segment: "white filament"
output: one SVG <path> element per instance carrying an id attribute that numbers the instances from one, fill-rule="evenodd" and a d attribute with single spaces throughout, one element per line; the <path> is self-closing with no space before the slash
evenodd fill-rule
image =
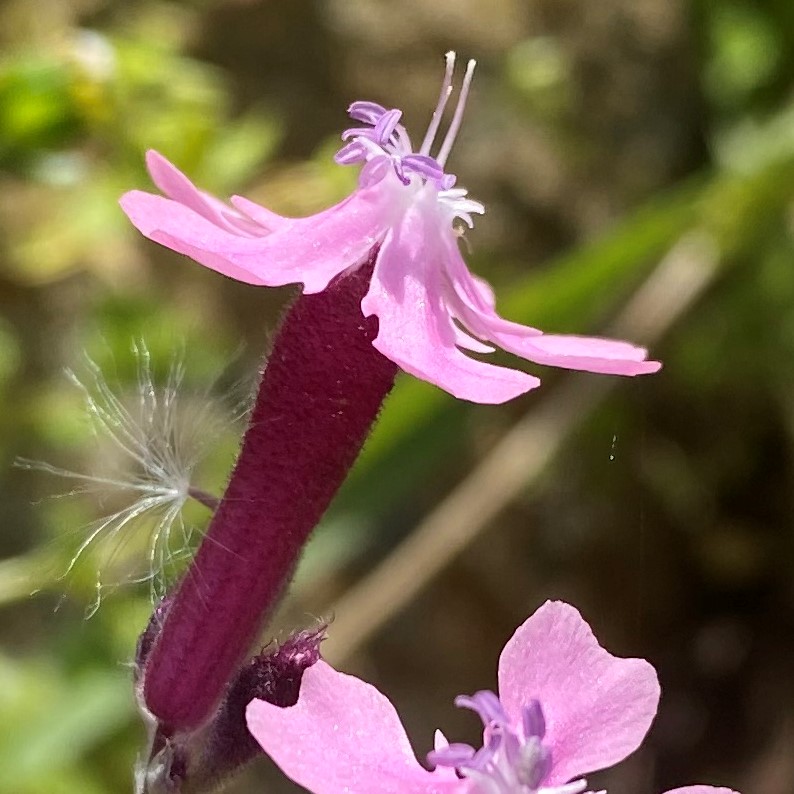
<path id="1" fill-rule="evenodd" d="M 419 153 L 423 155 L 429 155 L 431 147 L 435 140 L 447 102 L 453 90 L 452 81 L 456 56 L 455 51 L 451 51 L 445 54 L 446 65 L 445 75 L 437 105 L 434 111 L 424 139 L 420 148 Z"/>
<path id="2" fill-rule="evenodd" d="M 451 123 L 436 159 L 440 166 L 443 168 L 454 144 L 461 125 L 464 112 L 476 64 L 476 60 L 469 60 L 467 66 L 454 115 Z"/>

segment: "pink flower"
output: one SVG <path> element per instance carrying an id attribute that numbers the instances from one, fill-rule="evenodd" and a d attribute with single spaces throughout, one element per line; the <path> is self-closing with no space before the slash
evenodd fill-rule
<path id="1" fill-rule="evenodd" d="M 436 733 L 436 749 L 427 756 L 432 772 L 418 763 L 395 709 L 386 697 L 368 683 L 338 672 L 321 660 L 305 671 L 297 704 L 283 709 L 255 699 L 247 709 L 248 728 L 263 748 L 290 778 L 314 794 L 559 794 L 578 794 L 588 789 L 582 775 L 616 764 L 630 754 L 641 744 L 655 716 L 660 693 L 656 673 L 646 660 L 617 658 L 602 648 L 576 609 L 562 602 L 546 602 L 516 631 L 501 653 L 498 668 L 499 696 L 488 690 L 456 699 L 457 705 L 477 711 L 484 724 L 483 745 L 479 750 L 465 744 L 449 744 L 440 733 Z M 667 794 L 736 794 L 727 789 L 693 785 Z"/>
<path id="2" fill-rule="evenodd" d="M 252 284 L 274 286 L 301 282 L 305 294 L 323 291 L 332 280 L 361 267 L 373 252 L 378 252 L 369 290 L 360 305 L 364 316 L 377 315 L 380 330 L 372 345 L 401 368 L 463 399 L 485 403 L 501 403 L 540 385 L 539 379 L 522 371 L 490 365 L 463 352 L 488 353 L 496 346 L 535 363 L 608 374 L 635 375 L 656 372 L 661 364 L 646 360 L 647 350 L 625 342 L 596 338 L 552 335 L 499 317 L 491 288 L 471 273 L 461 257 L 458 242 L 462 227 L 473 227 L 473 214 L 484 213 L 484 206 L 471 199 L 444 168 L 461 122 L 475 62 L 469 62 L 456 111 L 446 136 L 435 156 L 430 154 L 452 86 L 454 55 L 449 53 L 442 93 L 422 145 L 416 152 L 400 122 L 401 111 L 362 101 L 350 106 L 350 116 L 363 125 L 343 132 L 345 144 L 335 158 L 341 164 L 363 164 L 358 189 L 341 203 L 309 218 L 284 218 L 240 196 L 231 197 L 231 207 L 200 191 L 188 178 L 157 153 L 150 151 L 146 159 L 152 179 L 164 196 L 135 191 L 126 194 L 120 203 L 135 226 L 146 236 L 229 277 Z"/>

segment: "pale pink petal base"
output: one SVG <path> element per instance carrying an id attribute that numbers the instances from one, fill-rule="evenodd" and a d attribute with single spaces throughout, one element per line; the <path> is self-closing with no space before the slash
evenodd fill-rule
<path id="1" fill-rule="evenodd" d="M 600 646 L 589 626 L 574 607 L 560 602 L 546 602 L 518 629 L 502 651 L 498 668 L 500 700 L 513 720 L 520 720 L 522 707 L 534 699 L 540 700 L 546 721 L 547 731 L 545 741 L 553 750 L 553 767 L 545 785 L 557 785 L 617 763 L 637 749 L 648 730 L 656 713 L 660 692 L 655 670 L 646 660 L 617 658 Z"/>
<path id="2" fill-rule="evenodd" d="M 418 203 L 407 210 L 401 222 L 387 234 L 379 253 L 369 292 L 361 303 L 364 316 L 377 315 L 379 322 L 379 333 L 373 343 L 376 348 L 406 371 L 432 383 L 459 398 L 481 403 L 502 403 L 540 385 L 539 379 L 526 373 L 482 362 L 466 356 L 457 346 L 476 347 L 476 341 L 468 339 L 455 326 L 444 301 L 440 260 L 445 256 L 439 230 L 433 226 L 433 219 Z"/>
<path id="3" fill-rule="evenodd" d="M 247 725 L 262 748 L 292 780 L 315 794 L 447 794 L 460 790 L 460 782 L 450 770 L 430 772 L 419 765 L 396 711 L 387 698 L 372 686 L 354 677 L 337 672 L 322 660 L 304 672 L 298 703 L 293 707 L 282 709 L 262 701 L 252 701 L 247 710 Z"/>
<path id="4" fill-rule="evenodd" d="M 492 295 L 490 301 L 480 281 L 468 269 L 460 254 L 457 241 L 448 238 L 445 242 L 445 261 L 451 288 L 448 297 L 451 311 L 473 334 L 525 359 L 538 364 L 597 373 L 630 376 L 654 373 L 661 368 L 661 362 L 647 361 L 647 349 L 623 341 L 584 336 L 544 334 L 537 329 L 506 320 L 495 311 Z"/>

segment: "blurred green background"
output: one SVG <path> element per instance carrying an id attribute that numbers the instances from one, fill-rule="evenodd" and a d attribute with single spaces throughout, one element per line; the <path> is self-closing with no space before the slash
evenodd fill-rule
<path id="1" fill-rule="evenodd" d="M 126 465 L 120 450 L 91 431 L 82 394 L 64 374 L 64 367 L 91 383 L 90 355 L 124 404 L 139 405 L 140 339 L 150 352 L 152 376 L 166 393 L 169 367 L 183 361 L 179 423 L 201 414 L 217 431 L 197 474 L 201 488 L 221 490 L 241 426 L 232 420 L 292 290 L 261 290 L 231 282 L 136 236 L 116 204 L 123 190 L 149 187 L 142 153 L 156 147 L 207 189 L 224 196 L 236 191 L 287 214 L 310 214 L 346 194 L 356 175 L 331 163 L 348 102 L 361 97 L 401 108 L 419 140 L 438 92 L 445 50 L 479 59 L 479 71 L 451 168 L 489 211 L 469 236 L 471 266 L 495 284 L 503 314 L 553 332 L 619 332 L 651 344 L 666 368 L 651 379 L 618 380 L 543 371 L 544 388 L 499 408 L 462 404 L 403 375 L 363 456 L 316 538 L 267 640 L 336 612 L 329 652 L 340 665 L 372 680 L 393 698 L 422 757 L 437 726 L 458 740 L 476 739 L 476 720 L 451 706 L 455 694 L 493 686 L 496 654 L 515 627 L 548 596 L 573 601 L 613 652 L 651 658 L 663 680 L 663 706 L 645 748 L 617 769 L 591 778 L 592 787 L 647 794 L 691 782 L 714 782 L 757 794 L 794 793 L 794 244 L 794 5 L 788 0 L 328 0 L 196 0 L 192 2 L 97 0 L 6 0 L 0 4 L 0 455 L 0 793 L 5 794 L 100 794 L 131 791 L 131 764 L 144 739 L 131 694 L 129 661 L 155 594 L 175 575 L 207 516 L 193 506 L 158 550 L 168 562 L 147 582 L 149 545 L 158 517 L 104 534 L 62 575 L 99 518 L 122 508 L 125 495 L 111 488 L 63 497 L 82 483 L 12 466 L 18 456 L 105 477 Z M 232 792 L 295 791 L 263 760 L 235 780 Z M 465 480 L 486 459 L 491 467 L 480 480 Z"/>

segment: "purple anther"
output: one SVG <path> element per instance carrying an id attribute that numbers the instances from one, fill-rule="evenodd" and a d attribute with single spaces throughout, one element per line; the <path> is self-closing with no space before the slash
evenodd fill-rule
<path id="1" fill-rule="evenodd" d="M 546 732 L 546 726 L 545 719 L 541 705 L 538 700 L 532 699 L 529 704 L 522 709 L 522 717 L 524 734 L 525 738 L 536 737 L 543 740 Z"/>
<path id="2" fill-rule="evenodd" d="M 405 170 L 415 173 L 425 179 L 433 182 L 443 189 L 448 189 L 443 186 L 445 175 L 442 169 L 435 159 L 426 155 L 416 154 L 412 154 L 401 158 L 402 166 Z"/>
<path id="3" fill-rule="evenodd" d="M 337 164 L 344 165 L 351 165 L 365 161 L 366 157 L 366 152 L 362 144 L 357 140 L 353 140 L 341 148 L 334 156 L 334 160 Z"/>
<path id="4" fill-rule="evenodd" d="M 377 137 L 372 127 L 354 127 L 345 129 L 340 136 L 343 141 L 347 141 L 351 139 L 364 138 L 377 142 Z"/>
<path id="5" fill-rule="evenodd" d="M 481 690 L 470 696 L 463 695 L 456 697 L 454 702 L 457 707 L 473 710 L 479 715 L 486 727 L 492 725 L 507 726 L 508 718 L 498 697 L 491 690 Z"/>
<path id="6" fill-rule="evenodd" d="M 381 146 L 385 146 L 391 138 L 402 116 L 402 111 L 395 108 L 384 113 L 375 125 L 373 130 L 374 138 Z"/>
<path id="7" fill-rule="evenodd" d="M 356 101 L 351 104 L 348 109 L 348 115 L 355 120 L 374 126 L 378 120 L 387 111 L 384 107 L 377 103 L 369 101 Z"/>
<path id="8" fill-rule="evenodd" d="M 457 177 L 453 174 L 448 174 L 444 173 L 442 177 L 440 182 L 440 186 L 442 190 L 451 190 L 457 182 Z"/>
<path id="9" fill-rule="evenodd" d="M 397 157 L 392 157 L 390 160 L 395 173 L 402 184 L 406 186 L 410 184 L 410 177 L 406 175 L 401 159 Z"/>
<path id="10" fill-rule="evenodd" d="M 402 111 L 398 109 L 387 110 L 375 103 L 357 102 L 350 107 L 350 116 L 371 126 L 347 128 L 341 135 L 343 141 L 348 142 L 336 154 L 334 159 L 338 164 L 349 165 L 363 162 L 368 165 L 381 157 L 387 157 L 400 182 L 406 186 L 410 185 L 412 175 L 418 176 L 425 182 L 431 182 L 440 190 L 450 190 L 456 181 L 455 175 L 445 174 L 443 168 L 436 159 L 423 152 L 413 153 L 407 133 L 400 123 Z M 369 186 L 378 180 L 374 177 L 382 178 L 384 169 L 381 164 L 376 171 L 372 170 L 362 174 L 358 183 L 362 186 Z"/>

